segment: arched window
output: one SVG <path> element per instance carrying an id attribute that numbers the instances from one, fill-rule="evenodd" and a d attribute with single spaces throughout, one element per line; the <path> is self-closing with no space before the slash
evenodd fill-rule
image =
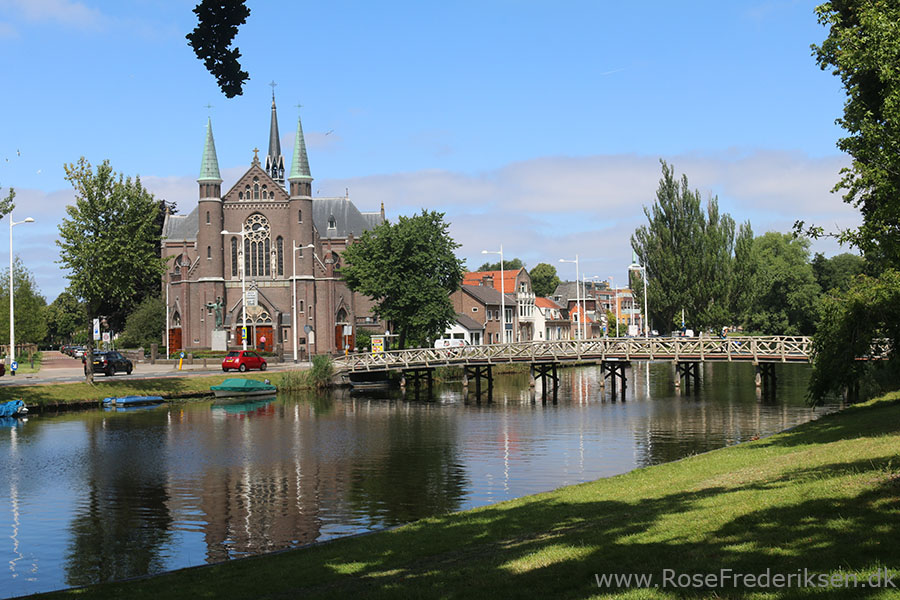
<path id="1" fill-rule="evenodd" d="M 338 312 L 336 318 L 336 323 L 347 323 L 348 318 L 348 314 L 344 308 L 341 308 Z"/>
<path id="2" fill-rule="evenodd" d="M 244 244 L 244 260 L 246 276 L 266 276 L 271 275 L 271 264 L 269 258 L 271 250 L 270 243 L 270 229 L 268 220 L 261 213 L 254 213 L 248 217 L 244 224 L 244 230 L 248 232 L 245 237 Z"/>
<path id="3" fill-rule="evenodd" d="M 173 312 L 172 319 L 172 327 L 181 327 L 181 319 L 180 314 L 177 310 Z"/>
<path id="4" fill-rule="evenodd" d="M 277 276 L 284 276 L 284 243 L 283 238 L 280 236 L 276 238 L 276 251 L 277 255 L 276 259 L 277 265 Z"/>
<path id="5" fill-rule="evenodd" d="M 242 200 L 243 198 L 243 192 L 241 191 L 238 196 L 239 200 Z"/>
<path id="6" fill-rule="evenodd" d="M 210 260 L 211 260 L 211 246 L 207 246 L 207 259 Z"/>
<path id="7" fill-rule="evenodd" d="M 256 199 L 260 199 L 260 186 L 258 182 L 258 178 L 254 177 L 253 192 L 253 198 Z"/>
<path id="8" fill-rule="evenodd" d="M 328 224 L 328 229 L 336 229 L 336 221 L 333 215 L 329 217 Z"/>
<path id="9" fill-rule="evenodd" d="M 210 223 L 210 212 L 208 211 L 206 211 L 206 224 L 209 225 Z"/>
<path id="10" fill-rule="evenodd" d="M 265 185 L 262 185 L 262 197 L 263 199 L 267 199 L 269 197 L 268 192 L 267 185 L 263 184 Z"/>
<path id="11" fill-rule="evenodd" d="M 298 223 L 302 223 L 302 210 L 298 210 Z"/>
<path id="12" fill-rule="evenodd" d="M 238 276 L 238 243 L 236 237 L 232 237 L 231 242 L 231 256 L 232 272 L 232 276 Z"/>

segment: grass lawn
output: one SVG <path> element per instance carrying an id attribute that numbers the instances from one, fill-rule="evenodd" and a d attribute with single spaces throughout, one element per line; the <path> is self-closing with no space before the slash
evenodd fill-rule
<path id="1" fill-rule="evenodd" d="M 469 511 L 423 520 L 398 529 L 266 556 L 173 572 L 156 577 L 62 592 L 56 596 L 83 598 L 504 598 L 680 598 L 684 597 L 757 598 L 806 597 L 897 598 L 900 583 L 900 394 L 896 393 L 772 437 L 613 477 Z M 676 575 L 717 573 L 724 567 L 736 573 L 793 576 L 794 584 L 780 589 L 728 584 L 723 588 L 597 587 L 597 574 L 648 574 L 660 585 L 666 568 Z M 803 568 L 816 575 L 857 576 L 860 583 L 887 566 L 897 589 L 798 587 Z"/>
<path id="2" fill-rule="evenodd" d="M 220 384 L 224 378 L 222 374 L 204 376 L 190 376 L 153 379 L 136 379 L 96 377 L 93 386 L 84 382 L 38 385 L 6 386 L 0 387 L 0 402 L 15 399 L 22 399 L 28 407 L 49 408 L 68 405 L 99 404 L 104 397 L 131 395 L 158 395 L 168 398 L 188 397 L 195 395 L 210 394 L 209 386 Z M 268 372 L 252 373 L 254 374 L 228 374 L 228 377 L 247 378 L 261 380 L 268 379 L 280 389 L 298 389 L 307 386 L 304 371 L 288 371 Z"/>

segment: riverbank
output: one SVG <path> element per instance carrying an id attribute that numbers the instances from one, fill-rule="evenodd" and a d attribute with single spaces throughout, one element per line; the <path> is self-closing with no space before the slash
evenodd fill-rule
<path id="1" fill-rule="evenodd" d="M 249 374 L 187 375 L 176 377 L 133 379 L 122 377 L 96 377 L 93 386 L 85 382 L 71 383 L 54 383 L 39 385 L 9 385 L 0 387 L 0 402 L 20 398 L 32 412 L 101 406 L 104 397 L 135 395 L 158 395 L 170 400 L 196 397 L 211 396 L 210 386 L 220 384 L 226 376 L 262 380 L 268 379 L 280 389 L 306 389 L 312 387 L 307 380 L 306 370 L 256 372 Z"/>
<path id="2" fill-rule="evenodd" d="M 900 392 L 764 439 L 621 475 L 470 511 L 426 519 L 395 530 L 317 545 L 309 548 L 165 574 L 161 576 L 56 593 L 55 597 L 127 598 L 398 597 L 588 597 L 679 598 L 691 593 L 703 597 L 805 597 L 816 593 L 811 587 L 836 576 L 842 582 L 876 583 L 875 574 L 886 566 L 894 584 L 900 587 L 900 544 L 895 531 L 900 518 Z M 767 595 L 747 579 L 722 581 L 724 588 L 672 588 L 691 574 L 719 574 L 722 568 L 741 574 L 767 574 L 776 587 Z M 620 590 L 597 588 L 597 578 L 616 574 L 653 576 L 648 589 L 622 585 Z M 868 587 L 820 589 L 831 597 L 890 597 L 893 591 Z"/>

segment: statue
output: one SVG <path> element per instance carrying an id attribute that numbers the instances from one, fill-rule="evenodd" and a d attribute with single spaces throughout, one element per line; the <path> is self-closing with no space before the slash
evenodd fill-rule
<path id="1" fill-rule="evenodd" d="M 214 312 L 215 320 L 215 330 L 221 330 L 223 325 L 223 312 L 224 302 L 221 297 L 217 297 L 215 302 L 211 303 L 206 303 L 206 308 Z"/>

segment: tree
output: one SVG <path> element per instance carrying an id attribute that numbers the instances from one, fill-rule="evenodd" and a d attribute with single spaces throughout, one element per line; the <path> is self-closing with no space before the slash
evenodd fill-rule
<path id="1" fill-rule="evenodd" d="M 448 224 L 443 221 L 443 213 L 422 210 L 421 214 L 410 217 L 400 217 L 396 224 L 385 222 L 373 229 L 367 231 L 344 251 L 341 274 L 351 289 L 374 299 L 374 311 L 380 318 L 388 320 L 397 333 L 400 348 L 405 348 L 408 341 L 420 346 L 440 336 L 456 316 L 448 295 L 458 289 L 462 279 L 464 262 L 455 257 L 454 250 L 460 246 L 448 234 Z"/>
<path id="2" fill-rule="evenodd" d="M 118 341 L 120 347 L 147 348 L 153 343 L 159 343 L 162 333 L 165 329 L 165 304 L 159 296 L 147 296 L 127 318 L 122 336 Z"/>
<path id="3" fill-rule="evenodd" d="M 86 342 L 89 331 L 84 320 L 85 310 L 83 305 L 67 288 L 49 305 L 47 313 L 48 329 L 48 339 L 53 344 L 59 344 L 75 342 Z"/>
<path id="4" fill-rule="evenodd" d="M 508 271 L 517 271 L 526 266 L 518 257 L 513 259 L 503 261 L 503 270 Z M 495 263 L 484 263 L 478 268 L 478 272 L 497 271 L 501 270 L 500 262 L 499 261 Z"/>
<path id="5" fill-rule="evenodd" d="M 0 218 L 9 214 L 13 210 L 14 206 L 15 191 L 14 188 L 9 188 L 8 195 L 0 200 Z"/>
<path id="6" fill-rule="evenodd" d="M 532 280 L 532 285 L 535 295 L 541 297 L 545 297 L 552 294 L 561 281 L 554 266 L 547 263 L 538 263 L 529 273 Z"/>
<path id="7" fill-rule="evenodd" d="M 813 339 L 813 370 L 809 386 L 810 397 L 818 402 L 829 394 L 847 392 L 852 399 L 858 399 L 860 382 L 873 383 L 872 375 L 879 371 L 891 374 L 890 386 L 898 384 L 897 351 L 900 346 L 900 272 L 888 269 L 878 277 L 858 276 L 843 297 L 827 296 L 823 299 L 820 324 Z M 875 341 L 887 340 L 881 348 L 886 351 L 888 360 L 871 361 L 857 360 L 870 355 Z M 881 390 L 871 390 L 875 394 Z"/>
<path id="8" fill-rule="evenodd" d="M 677 180 L 672 169 L 661 159 L 662 174 L 656 194 L 657 200 L 651 208 L 643 208 L 649 224 L 638 228 L 631 237 L 631 245 L 641 264 L 646 267 L 648 282 L 648 302 L 651 312 L 650 321 L 659 324 L 664 330 L 674 325 L 683 308 L 691 325 L 697 327 L 718 326 L 728 321 L 729 314 L 734 238 L 734 220 L 728 215 L 719 213 L 716 197 L 708 200 L 705 212 L 701 207 L 700 191 L 690 191 L 686 174 Z M 637 277 L 635 295 L 643 295 L 643 282 Z"/>
<path id="9" fill-rule="evenodd" d="M 860 209 L 864 223 L 857 229 L 840 232 L 839 238 L 862 249 L 869 263 L 895 267 L 900 266 L 900 124 L 900 72 L 895 68 L 900 60 L 900 5 L 882 0 L 838 0 L 824 3 L 815 9 L 819 23 L 829 28 L 828 36 L 820 46 L 813 45 L 812 49 L 818 65 L 824 70 L 829 69 L 840 78 L 847 93 L 843 116 L 835 121 L 849 133 L 837 142 L 837 147 L 852 157 L 852 165 L 842 170 L 842 176 L 833 191 L 845 190 L 844 201 Z"/>
<path id="10" fill-rule="evenodd" d="M 843 293 L 847 291 L 857 275 L 863 273 L 865 266 L 865 260 L 860 256 L 848 253 L 841 254 L 826 259 L 822 253 L 816 253 L 812 261 L 812 265 L 817 282 L 824 292 L 835 291 Z"/>
<path id="11" fill-rule="evenodd" d="M 66 178 L 75 188 L 75 204 L 67 207 L 67 216 L 59 226 L 60 264 L 68 271 L 69 289 L 73 295 L 84 303 L 86 323 L 90 328 L 92 318 L 105 316 L 113 329 L 121 331 L 125 315 L 129 314 L 139 299 L 139 291 L 147 280 L 159 281 L 165 267 L 158 254 L 159 238 L 155 223 L 159 207 L 152 194 L 143 188 L 139 178 L 124 178 L 114 172 L 106 160 L 95 171 L 83 156 L 77 163 L 65 166 Z M 90 363 L 91 344 L 89 340 L 87 358 Z M 88 369 L 88 380 L 93 381 L 93 373 Z"/>
<path id="12" fill-rule="evenodd" d="M 743 324 L 754 332 L 776 335 L 811 335 L 815 328 L 819 298 L 821 290 L 816 282 L 812 267 L 809 261 L 809 240 L 775 232 L 770 232 L 754 239 L 752 249 L 752 266 L 749 308 L 743 317 Z"/>
<path id="13" fill-rule="evenodd" d="M 192 10 L 198 16 L 198 24 L 192 32 L 186 35 L 186 39 L 198 58 L 203 61 L 206 68 L 215 78 L 222 92 L 229 98 L 242 94 L 243 83 L 249 78 L 249 74 L 242 70 L 238 60 L 241 54 L 238 48 L 230 49 L 232 42 L 238 31 L 238 26 L 243 25 L 250 14 L 250 10 L 245 4 L 245 0 L 203 0 Z"/>
<path id="14" fill-rule="evenodd" d="M 40 294 L 32 274 L 22 263 L 20 257 L 15 257 L 13 268 L 14 301 L 15 311 L 15 330 L 17 342 L 24 342 L 39 343 L 44 341 L 48 332 L 46 299 Z M 8 267 L 0 277 L 0 306 L 9 306 L 9 270 Z M 0 337 L 9 343 L 9 319 L 0 319 Z"/>

